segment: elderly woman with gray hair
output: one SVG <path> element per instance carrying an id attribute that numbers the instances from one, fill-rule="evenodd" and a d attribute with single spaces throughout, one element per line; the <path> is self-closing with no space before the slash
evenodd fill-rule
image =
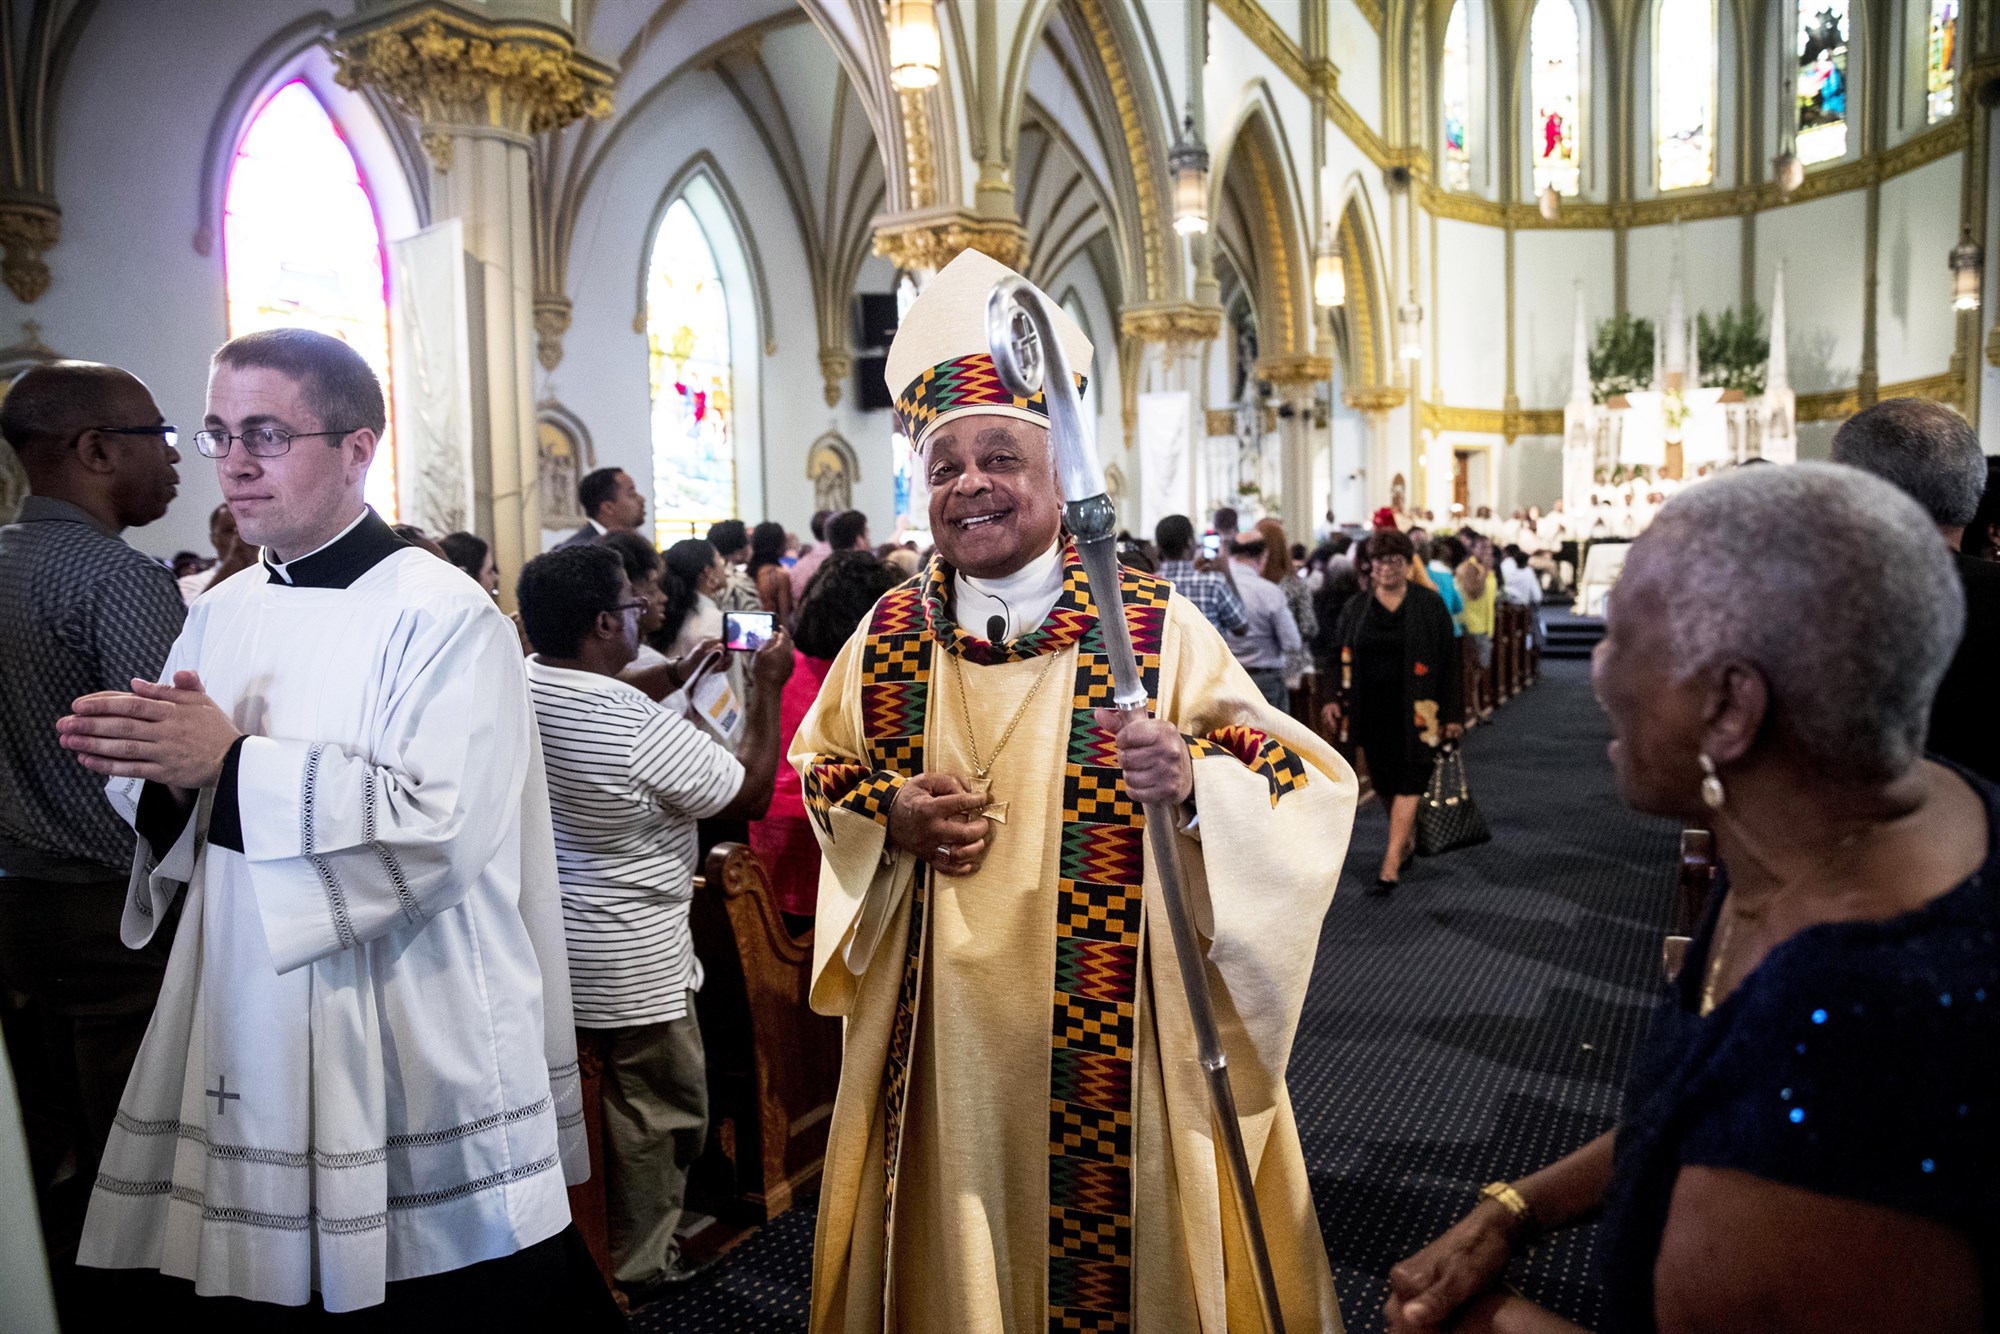
<path id="1" fill-rule="evenodd" d="M 1509 1257 L 1539 1235 L 1603 1214 L 1599 1238 L 1609 1331 L 1969 1331 L 1990 1327 L 2000 1232 L 2000 859 L 1993 834 L 1999 789 L 1921 755 L 1930 702 L 1963 625 L 1962 597 L 1945 549 L 1911 500 L 1877 478 L 1833 464 L 1746 470 L 1681 492 L 1632 548 L 1594 665 L 1594 688 L 1612 724 L 1611 758 L 1622 798 L 1638 810 L 1712 824 L 1724 873 L 1634 1064 L 1619 1125 L 1565 1158 L 1518 1181 L 1492 1183 L 1463 1221 L 1391 1271 L 1390 1330 L 1559 1331 L 1577 1327 L 1499 1286 Z"/>

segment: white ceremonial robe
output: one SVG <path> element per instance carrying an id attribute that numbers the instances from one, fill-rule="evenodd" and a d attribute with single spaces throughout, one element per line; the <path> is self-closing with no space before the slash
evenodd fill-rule
<path id="1" fill-rule="evenodd" d="M 553 843 L 539 744 L 515 630 L 474 581 L 413 547 L 385 556 L 346 587 L 287 587 L 257 567 L 214 588 L 195 605 L 162 673 L 191 668 L 244 733 L 238 775 L 243 853 L 207 842 L 215 793 L 206 790 L 176 844 L 160 859 L 141 838 L 121 931 L 127 946 L 144 945 L 182 886 L 187 894 L 164 986 L 102 1160 L 79 1258 L 87 1267 L 149 1267 L 195 1282 L 197 1293 L 300 1306 L 317 1290 L 329 1312 L 381 1304 L 387 1282 L 448 1271 L 513 1253 L 560 1232 L 570 1221 L 565 1185 L 588 1175 Z M 134 820 L 142 783 L 114 779 L 109 795 Z"/>

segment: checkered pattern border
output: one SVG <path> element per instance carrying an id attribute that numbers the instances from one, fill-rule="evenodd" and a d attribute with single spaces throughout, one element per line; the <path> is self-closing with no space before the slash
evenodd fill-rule
<path id="1" fill-rule="evenodd" d="M 1309 782 L 1307 766 L 1296 753 L 1279 741 L 1259 729 L 1242 726 L 1227 726 L 1210 732 L 1203 737 L 1190 739 L 1189 747 L 1195 759 L 1226 754 L 1265 778 L 1270 787 L 1273 807 L 1288 793 L 1304 788 Z"/>
<path id="2" fill-rule="evenodd" d="M 1046 396 L 1042 392 L 1028 397 L 1013 395 L 1002 382 L 990 353 L 979 352 L 945 361 L 925 371 L 900 393 L 895 405 L 895 428 L 913 442 L 919 441 L 927 427 L 945 413 L 972 407 L 1008 407 L 1047 417 Z M 1079 394 L 1088 382 L 1086 377 L 1076 376 Z"/>

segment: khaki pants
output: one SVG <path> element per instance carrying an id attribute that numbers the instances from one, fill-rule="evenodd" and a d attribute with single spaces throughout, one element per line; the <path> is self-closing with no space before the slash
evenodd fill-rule
<path id="1" fill-rule="evenodd" d="M 689 1169 L 705 1144 L 707 1121 L 705 1056 L 692 991 L 685 1017 L 667 1022 L 608 1029 L 578 1029 L 579 1045 L 591 1050 L 602 1064 L 601 1093 L 607 1229 L 616 1283 L 637 1288 L 659 1279 L 674 1264 L 678 1248 L 675 1239 Z"/>

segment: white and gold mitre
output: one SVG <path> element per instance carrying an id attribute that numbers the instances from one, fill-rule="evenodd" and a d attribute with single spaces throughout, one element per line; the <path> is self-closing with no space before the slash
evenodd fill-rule
<path id="1" fill-rule="evenodd" d="M 887 356 L 885 380 L 894 397 L 897 427 L 920 453 L 928 436 L 940 425 L 972 413 L 996 414 L 1046 424 L 1048 415 L 1044 393 L 1025 398 L 1011 394 L 1002 383 L 989 350 L 986 326 L 987 298 L 998 281 L 1020 275 L 980 251 L 966 249 L 935 275 L 902 321 Z M 1053 301 L 1041 293 L 1068 363 L 1082 388 L 1093 354 L 1091 342 L 1072 318 Z"/>

